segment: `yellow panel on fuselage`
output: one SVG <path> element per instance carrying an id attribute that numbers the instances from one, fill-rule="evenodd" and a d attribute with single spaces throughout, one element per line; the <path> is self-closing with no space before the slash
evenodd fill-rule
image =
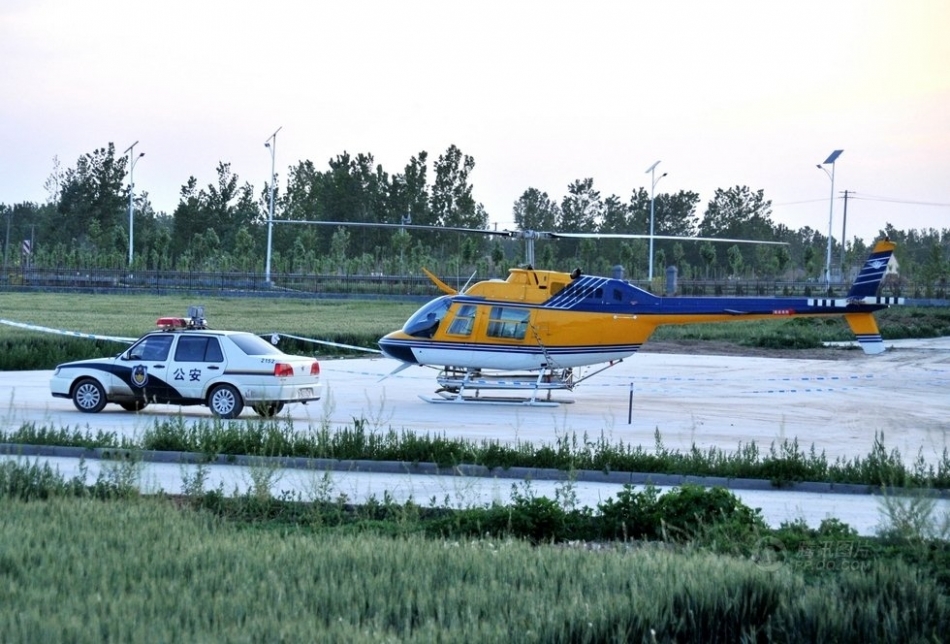
<path id="1" fill-rule="evenodd" d="M 561 272 L 515 268 L 510 270 L 507 281 L 492 280 L 476 283 L 465 293 L 468 295 L 484 297 L 489 299 L 516 302 L 523 302 L 535 304 L 544 302 L 563 288 L 571 281 L 570 275 Z"/>

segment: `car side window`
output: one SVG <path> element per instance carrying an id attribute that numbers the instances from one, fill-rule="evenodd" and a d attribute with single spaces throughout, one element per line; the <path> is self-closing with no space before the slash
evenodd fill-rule
<path id="1" fill-rule="evenodd" d="M 217 338 L 202 336 L 181 336 L 178 343 L 175 354 L 175 362 L 223 362 L 223 356 Z"/>
<path id="2" fill-rule="evenodd" d="M 209 337 L 207 347 L 205 354 L 205 362 L 224 362 L 224 357 L 218 339 L 213 337 Z"/>

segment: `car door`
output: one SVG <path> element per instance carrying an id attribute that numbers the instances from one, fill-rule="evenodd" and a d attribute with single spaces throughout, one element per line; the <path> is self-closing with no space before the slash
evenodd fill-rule
<path id="1" fill-rule="evenodd" d="M 171 390 L 167 378 L 170 352 L 176 336 L 168 333 L 156 333 L 145 336 L 119 357 L 125 368 L 120 378 L 131 391 L 133 397 L 151 402 L 162 402 L 168 399 Z"/>
<path id="2" fill-rule="evenodd" d="M 225 360 L 218 337 L 213 335 L 195 334 L 180 335 L 175 351 L 170 374 L 171 384 L 175 392 L 176 400 L 183 402 L 203 401 L 206 388 L 209 382 L 219 378 L 224 372 Z"/>

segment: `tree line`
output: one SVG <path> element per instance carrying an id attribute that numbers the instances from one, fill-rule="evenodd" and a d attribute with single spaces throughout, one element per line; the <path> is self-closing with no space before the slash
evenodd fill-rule
<path id="1" fill-rule="evenodd" d="M 441 230 L 421 230 L 414 227 L 487 229 L 490 215 L 475 198 L 472 176 L 476 161 L 453 144 L 432 162 L 424 150 L 411 157 L 401 171 L 390 174 L 368 153 L 336 155 L 323 170 L 307 159 L 289 167 L 284 182 L 254 187 L 233 172 L 229 163 L 218 162 L 216 182 L 201 188 L 193 175 L 182 186 L 174 213 L 155 212 L 147 192 L 133 193 L 133 270 L 226 271 L 260 272 L 264 271 L 271 190 L 274 198 L 271 263 L 273 273 L 358 274 L 405 274 L 425 266 L 448 272 L 479 271 L 498 275 L 524 260 L 524 241 Z M 794 230 L 772 221 L 772 206 L 763 191 L 740 185 L 718 189 L 701 212 L 700 195 L 691 191 L 650 195 L 645 187 L 634 188 L 628 198 L 599 193 L 592 178 L 574 180 L 560 199 L 531 186 L 514 202 L 511 214 L 518 230 L 617 234 L 649 234 L 652 205 L 654 234 L 786 242 L 785 246 L 654 240 L 654 273 L 661 276 L 666 267 L 675 264 L 682 279 L 740 278 L 812 280 L 823 279 L 828 238 L 809 226 Z M 129 213 L 128 157 L 116 155 L 113 143 L 79 157 L 74 166 L 63 170 L 57 158 L 46 184 L 47 203 L 0 204 L 6 230 L 3 259 L 5 270 L 33 267 L 83 269 L 128 267 Z M 584 239 L 541 241 L 535 259 L 539 267 L 567 269 L 580 265 L 586 272 L 606 274 L 619 264 L 631 280 L 648 275 L 648 241 L 644 239 Z M 879 232 L 897 242 L 902 276 L 927 284 L 945 286 L 950 269 L 950 229 L 898 230 L 889 224 Z M 832 276 L 844 282 L 867 254 L 869 243 L 855 236 L 842 247 L 842 240 L 832 239 Z M 341 227 L 288 221 L 388 224 L 384 227 Z M 23 240 L 30 240 L 29 251 L 24 253 Z"/>

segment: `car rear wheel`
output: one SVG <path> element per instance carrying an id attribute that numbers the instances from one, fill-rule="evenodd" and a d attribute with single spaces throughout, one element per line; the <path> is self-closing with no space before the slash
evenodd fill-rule
<path id="1" fill-rule="evenodd" d="M 236 388 L 227 384 L 223 384 L 215 387 L 209 392 L 207 404 L 214 415 L 224 419 L 233 419 L 240 415 L 244 405 L 242 398 Z"/>
<path id="2" fill-rule="evenodd" d="M 284 407 L 284 402 L 265 402 L 254 404 L 253 407 L 254 411 L 259 415 L 266 418 L 270 418 L 275 416 L 281 412 Z"/>
<path id="3" fill-rule="evenodd" d="M 127 411 L 134 412 L 140 411 L 147 407 L 148 402 L 143 400 L 138 400 L 131 402 L 125 402 L 119 403 L 120 407 Z"/>
<path id="4" fill-rule="evenodd" d="M 90 378 L 86 378 L 81 380 L 74 386 L 72 394 L 72 399 L 76 408 L 80 411 L 86 413 L 98 413 L 106 406 L 106 394 L 104 388 L 97 380 Z"/>

